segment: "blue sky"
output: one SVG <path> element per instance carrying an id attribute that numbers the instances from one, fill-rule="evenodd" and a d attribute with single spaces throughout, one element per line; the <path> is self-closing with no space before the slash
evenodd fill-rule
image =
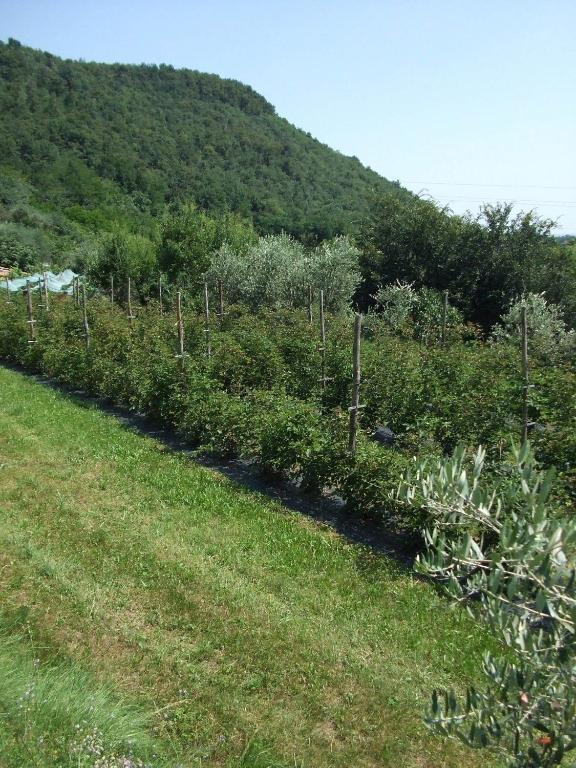
<path id="1" fill-rule="evenodd" d="M 212 72 L 248 83 L 275 105 L 278 113 L 331 146 L 360 160 L 389 179 L 396 179 L 415 191 L 425 191 L 457 212 L 477 209 L 480 203 L 506 199 L 560 221 L 559 233 L 576 233 L 576 0 L 386 0 L 376 1 L 278 0 L 166 0 L 162 2 L 117 0 L 0 0 L 0 39 L 15 38 L 26 44 L 64 57 L 107 62 L 160 63 Z"/>

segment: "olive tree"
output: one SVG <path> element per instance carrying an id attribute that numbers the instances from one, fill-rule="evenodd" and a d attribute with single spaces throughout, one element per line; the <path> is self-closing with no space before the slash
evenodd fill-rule
<path id="1" fill-rule="evenodd" d="M 547 301 L 544 294 L 527 293 L 521 296 L 510 303 L 507 311 L 493 330 L 492 336 L 496 341 L 512 340 L 518 343 L 519 339 L 522 307 L 526 309 L 527 324 L 530 346 L 532 353 L 552 361 L 558 361 L 572 356 L 576 350 L 576 332 L 568 329 L 562 317 L 561 308 L 557 305 Z"/>
<path id="2" fill-rule="evenodd" d="M 451 692 L 434 691 L 426 723 L 442 734 L 457 738 L 473 747 L 490 748 L 505 756 L 508 765 L 515 768 L 549 768 L 560 765 L 567 754 L 576 748 L 576 596 L 575 583 L 576 519 L 552 512 L 549 497 L 553 476 L 538 470 L 528 442 L 515 451 L 513 480 L 503 492 L 493 488 L 484 473 L 485 450 L 479 448 L 471 462 L 462 448 L 433 466 L 423 463 L 400 483 L 399 497 L 406 503 L 426 509 L 431 520 L 426 535 L 427 552 L 418 559 L 418 570 L 439 582 L 454 601 L 468 606 L 472 614 L 487 621 L 505 648 L 500 656 L 487 653 L 482 668 L 487 681 L 483 691 L 471 687 L 462 699 Z"/>
<path id="3" fill-rule="evenodd" d="M 326 309 L 340 311 L 350 304 L 360 278 L 358 266 L 358 252 L 347 237 L 340 237 L 327 241 L 311 251 L 307 250 L 300 242 L 286 234 L 263 236 L 244 250 L 238 250 L 226 242 L 213 253 L 209 269 L 205 273 L 206 278 L 214 288 L 221 281 L 228 300 L 244 302 L 255 309 L 261 306 L 277 307 L 284 306 L 305 306 L 310 288 L 316 293 L 324 289 Z"/>
<path id="4" fill-rule="evenodd" d="M 442 294 L 432 289 L 426 288 L 414 289 L 414 283 L 407 283 L 398 280 L 394 283 L 380 286 L 373 297 L 376 308 L 387 326 L 394 332 L 426 340 L 435 337 L 440 338 L 444 310 Z M 452 334 L 461 332 L 463 321 L 462 314 L 450 304 L 446 306 L 446 325 Z"/>
<path id="5" fill-rule="evenodd" d="M 326 241 L 312 251 L 305 265 L 306 280 L 315 291 L 323 290 L 327 308 L 333 311 L 341 311 L 348 307 L 361 280 L 359 265 L 359 258 L 360 252 L 347 236 L 339 236 L 332 240 Z"/>
<path id="6" fill-rule="evenodd" d="M 414 288 L 414 284 L 397 280 L 393 283 L 387 284 L 379 287 L 373 298 L 374 298 L 376 305 L 387 325 L 395 332 L 402 332 L 410 323 L 415 306 L 417 302 L 417 293 Z"/>

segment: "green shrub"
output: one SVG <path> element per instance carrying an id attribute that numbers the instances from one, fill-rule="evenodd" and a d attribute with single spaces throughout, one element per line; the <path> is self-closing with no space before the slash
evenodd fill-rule
<path id="1" fill-rule="evenodd" d="M 415 531 L 420 530 L 422 521 L 419 515 L 411 509 L 408 514 L 394 498 L 394 493 L 397 489 L 399 479 L 412 463 L 410 457 L 389 447 L 385 447 L 373 442 L 363 434 L 357 436 L 357 446 L 354 456 L 343 454 L 339 465 L 337 490 L 342 495 L 346 502 L 347 509 L 358 514 L 382 519 L 389 527 Z"/>
<path id="2" fill-rule="evenodd" d="M 278 392 L 260 393 L 252 400 L 261 424 L 259 432 L 259 455 L 262 467 L 269 472 L 295 477 L 302 475 L 307 461 L 324 443 L 321 418 L 316 408 L 312 405 L 295 399 Z"/>
<path id="3" fill-rule="evenodd" d="M 471 747 L 489 748 L 504 758 L 509 768 L 549 768 L 567 764 L 564 759 L 576 749 L 575 642 L 576 609 L 574 559 L 576 548 L 576 522 L 572 515 L 561 516 L 549 501 L 553 472 L 541 473 L 528 442 L 514 452 L 513 474 L 503 494 L 485 474 L 485 451 L 480 447 L 472 458 L 461 446 L 451 456 L 434 464 L 420 463 L 400 485 L 399 498 L 414 509 L 427 511 L 426 550 L 417 560 L 418 570 L 437 581 L 455 603 L 467 605 L 470 612 L 492 628 L 505 651 L 499 657 L 487 653 L 482 666 L 486 681 L 483 690 L 471 688 L 461 700 L 453 691 L 433 692 L 427 723 L 441 735 L 455 737 Z"/>
<path id="4" fill-rule="evenodd" d="M 263 334 L 254 329 L 238 328 L 226 335 L 222 334 L 215 335 L 213 339 L 213 353 L 210 363 L 210 373 L 227 391 L 241 393 L 252 389 L 269 388 L 282 385 L 284 374 L 284 365 L 280 354 L 273 343 Z"/>

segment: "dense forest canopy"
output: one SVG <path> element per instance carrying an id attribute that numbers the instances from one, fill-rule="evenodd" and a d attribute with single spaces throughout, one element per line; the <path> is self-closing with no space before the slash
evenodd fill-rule
<path id="1" fill-rule="evenodd" d="M 65 211 L 68 218 L 96 227 L 105 226 L 113 209 L 134 222 L 159 213 L 167 202 L 192 201 L 205 210 L 232 211 L 251 219 L 262 234 L 284 231 L 299 236 L 331 237 L 349 231 L 367 211 L 372 194 L 391 191 L 408 196 L 398 184 L 387 181 L 354 159 L 331 149 L 276 115 L 274 107 L 247 85 L 213 75 L 161 65 L 114 65 L 65 60 L 24 46 L 12 39 L 0 45 L 0 154 L 2 164 L 21 174 L 36 190 L 41 201 Z"/>

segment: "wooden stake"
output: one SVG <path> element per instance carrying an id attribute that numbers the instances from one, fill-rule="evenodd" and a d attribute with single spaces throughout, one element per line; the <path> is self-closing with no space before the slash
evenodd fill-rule
<path id="1" fill-rule="evenodd" d="M 131 296 L 131 278 L 128 276 L 127 291 L 128 316 L 131 325 L 133 324 L 134 316 L 132 311 Z"/>
<path id="2" fill-rule="evenodd" d="M 326 340 L 325 327 L 324 304 L 324 291 L 320 289 L 319 296 L 319 310 L 320 332 L 321 345 L 319 350 L 321 357 L 321 377 L 320 381 L 322 390 L 324 390 L 326 385 Z"/>
<path id="3" fill-rule="evenodd" d="M 27 322 L 28 326 L 28 343 L 35 343 L 36 341 L 35 321 L 33 317 L 33 308 L 31 290 L 29 280 L 26 283 L 27 312 L 28 318 Z"/>
<path id="4" fill-rule="evenodd" d="M 47 274 L 45 271 L 44 274 L 43 286 L 44 290 L 44 303 L 45 311 L 48 312 L 49 310 L 49 298 L 48 289 Z"/>
<path id="5" fill-rule="evenodd" d="M 210 322 L 209 309 L 208 283 L 204 281 L 204 300 L 205 322 L 206 348 L 206 353 L 208 358 L 212 357 L 211 356 L 211 350 L 210 329 L 209 320 Z"/>
<path id="6" fill-rule="evenodd" d="M 112 274 L 110 277 L 110 302 L 112 306 L 114 303 L 114 277 Z"/>
<path id="7" fill-rule="evenodd" d="M 159 305 L 159 312 L 162 317 L 163 314 L 163 303 L 162 288 L 163 290 L 162 281 L 162 275 L 160 272 L 158 282 Z"/>
<path id="8" fill-rule="evenodd" d="M 223 281 L 218 279 L 219 308 L 219 315 L 221 321 L 224 316 L 224 300 Z"/>
<path id="9" fill-rule="evenodd" d="M 522 403 L 522 432 L 521 441 L 523 445 L 528 440 L 528 422 L 529 400 L 529 392 L 530 384 L 529 380 L 528 345 L 528 332 L 526 306 L 521 307 L 521 335 L 522 357 L 523 392 Z"/>
<path id="10" fill-rule="evenodd" d="M 87 351 L 90 346 L 90 332 L 87 314 L 87 304 L 86 299 L 85 286 L 82 282 L 81 291 L 82 301 L 83 317 L 83 321 L 85 344 Z"/>
<path id="11" fill-rule="evenodd" d="M 38 306 L 40 309 L 44 309 L 43 296 L 42 279 L 39 275 L 38 280 Z"/>
<path id="12" fill-rule="evenodd" d="M 9 281 L 8 277 L 5 278 L 6 290 L 7 296 L 6 303 L 11 303 L 11 294 L 9 286 Z"/>
<path id="13" fill-rule="evenodd" d="M 350 414 L 349 425 L 349 436 L 348 449 L 351 454 L 354 454 L 356 449 L 356 439 L 359 411 L 363 406 L 359 405 L 360 385 L 361 378 L 360 361 L 361 333 L 362 325 L 362 315 L 358 313 L 355 317 L 353 347 L 353 377 L 352 400 L 349 410 Z"/>
<path id="14" fill-rule="evenodd" d="M 448 293 L 447 289 L 444 293 L 444 297 L 442 317 L 441 334 L 441 343 L 443 347 L 446 342 L 447 319 L 448 307 Z"/>
<path id="15" fill-rule="evenodd" d="M 313 297 L 312 286 L 308 286 L 308 304 L 307 308 L 308 312 L 308 321 L 311 325 L 313 321 L 313 311 L 312 307 Z"/>
<path id="16" fill-rule="evenodd" d="M 182 316 L 181 297 L 181 293 L 179 290 L 176 295 L 176 309 L 177 321 L 178 343 L 179 353 L 176 357 L 180 358 L 181 368 L 184 369 L 185 354 L 184 347 L 184 329 Z"/>

